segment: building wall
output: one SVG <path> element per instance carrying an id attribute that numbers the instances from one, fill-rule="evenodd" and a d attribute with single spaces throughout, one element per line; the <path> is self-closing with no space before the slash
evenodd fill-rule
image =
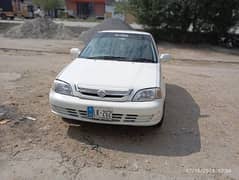
<path id="1" fill-rule="evenodd" d="M 94 10 L 93 14 L 96 16 L 104 16 L 105 10 L 105 0 L 65 0 L 66 7 L 68 11 L 68 13 L 72 14 L 73 15 L 77 16 L 77 4 L 80 3 L 93 3 L 93 12 Z"/>
<path id="2" fill-rule="evenodd" d="M 95 16 L 99 16 L 104 17 L 105 11 L 105 4 L 101 3 L 95 3 L 94 6 L 94 10 Z"/>
<path id="3" fill-rule="evenodd" d="M 66 10 L 67 9 L 69 14 L 72 15 L 76 15 L 77 13 L 77 7 L 76 3 L 71 0 L 66 0 L 65 2 L 66 6 Z"/>

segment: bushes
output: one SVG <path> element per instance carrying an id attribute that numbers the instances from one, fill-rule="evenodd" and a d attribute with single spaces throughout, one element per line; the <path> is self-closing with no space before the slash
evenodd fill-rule
<path id="1" fill-rule="evenodd" d="M 208 43 L 215 44 L 217 43 L 219 38 L 217 34 L 211 32 L 209 33 L 188 32 L 183 32 L 177 29 L 146 29 L 146 31 L 151 33 L 154 37 L 156 40 L 160 40 L 173 42 L 178 43 L 190 43 L 194 44 L 199 43 Z"/>
<path id="2" fill-rule="evenodd" d="M 140 22 L 150 28 L 154 33 L 157 28 L 157 32 L 161 32 L 160 38 L 166 39 L 174 41 L 189 42 L 214 41 L 217 37 L 227 33 L 228 28 L 236 24 L 237 21 L 239 21 L 239 0 L 213 0 L 215 1 L 207 0 L 129 0 L 130 7 Z"/>

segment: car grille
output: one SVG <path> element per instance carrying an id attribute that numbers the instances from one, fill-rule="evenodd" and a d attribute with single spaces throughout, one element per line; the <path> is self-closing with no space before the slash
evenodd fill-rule
<path id="1" fill-rule="evenodd" d="M 142 122 L 146 122 L 150 121 L 153 117 L 153 115 L 144 115 L 126 114 L 119 114 L 113 113 L 112 116 L 112 120 L 107 120 L 95 119 L 93 119 L 98 121 L 115 122 L 123 122 L 127 123 Z M 85 110 L 78 110 L 69 108 L 65 108 L 53 105 L 52 108 L 55 112 L 65 115 L 70 116 L 73 118 L 75 117 L 77 118 L 88 119 L 87 115 L 87 111 Z"/>
<path id="2" fill-rule="evenodd" d="M 84 88 L 76 86 L 77 93 L 77 97 L 78 96 L 83 99 L 99 100 L 110 101 L 128 101 L 131 94 L 133 90 L 132 89 L 126 90 L 104 90 L 98 89 Z M 102 97 L 99 92 L 99 91 L 103 91 L 104 95 Z"/>
<path id="3" fill-rule="evenodd" d="M 53 105 L 52 107 L 53 111 L 54 111 L 61 114 L 69 116 L 78 117 L 79 117 L 77 110 L 68 108 L 65 108 Z"/>

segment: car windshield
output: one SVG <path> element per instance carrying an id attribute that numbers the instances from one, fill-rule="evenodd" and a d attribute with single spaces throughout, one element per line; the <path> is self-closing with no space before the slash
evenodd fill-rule
<path id="1" fill-rule="evenodd" d="M 119 61 L 140 62 L 153 63 L 157 62 L 156 55 L 154 47 L 153 42 L 150 36 L 146 35 L 133 34 L 119 33 L 108 33 L 104 32 L 106 33 L 98 33 L 90 42 L 82 52 L 80 55 L 80 58 L 93 59 L 112 60 Z"/>

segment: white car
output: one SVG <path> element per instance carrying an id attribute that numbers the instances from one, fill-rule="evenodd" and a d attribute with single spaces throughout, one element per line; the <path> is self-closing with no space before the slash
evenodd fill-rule
<path id="1" fill-rule="evenodd" d="M 140 126 L 146 126 L 161 125 L 163 121 L 164 109 L 166 90 L 161 68 L 161 60 L 167 60 L 172 57 L 168 54 L 159 54 L 154 40 L 151 34 L 145 32 L 131 31 L 102 31 L 97 34 L 81 52 L 78 48 L 72 48 L 71 53 L 74 60 L 57 76 L 49 95 L 52 112 L 66 119 L 88 122 L 119 125 Z"/>

